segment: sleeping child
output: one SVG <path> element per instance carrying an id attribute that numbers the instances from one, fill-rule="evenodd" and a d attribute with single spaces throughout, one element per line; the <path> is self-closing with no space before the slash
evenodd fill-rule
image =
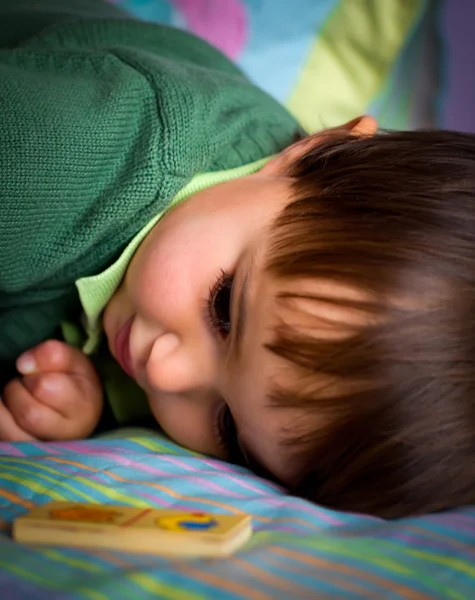
<path id="1" fill-rule="evenodd" d="M 196 451 L 245 465 L 287 486 L 291 492 L 334 509 L 364 512 L 389 518 L 441 510 L 475 501 L 475 136 L 445 131 L 379 132 L 372 117 L 360 117 L 337 128 L 307 136 L 284 108 L 247 80 L 240 70 L 205 42 L 181 31 L 131 20 L 113 6 L 94 0 L 0 1 L 0 439 L 5 441 L 78 439 L 89 436 L 106 424 L 122 425 L 140 418 L 155 423 L 175 441 Z"/>

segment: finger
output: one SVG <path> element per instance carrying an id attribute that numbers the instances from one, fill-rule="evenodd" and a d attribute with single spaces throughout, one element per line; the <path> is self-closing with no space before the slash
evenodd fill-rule
<path id="1" fill-rule="evenodd" d="M 24 376 L 21 380 L 24 386 L 37 401 L 47 406 L 56 411 L 65 417 L 81 412 L 81 404 L 85 410 L 93 402 L 94 390 L 88 379 L 72 375 L 68 373 L 47 372 L 45 373 L 38 373 Z"/>
<path id="2" fill-rule="evenodd" d="M 33 396 L 20 379 L 17 379 L 10 382 L 6 387 L 3 394 L 5 404 L 18 427 L 27 433 L 38 438 L 48 440 L 53 440 L 70 439 L 71 437 L 78 437 L 89 434 L 78 430 L 77 422 L 69 419 L 65 416 L 53 408 L 39 401 Z"/>
<path id="3" fill-rule="evenodd" d="M 22 429 L 15 421 L 12 415 L 0 399 L 0 440 L 3 441 L 15 442 L 30 441 L 35 441 L 34 437 Z"/>
<path id="4" fill-rule="evenodd" d="M 3 395 L 4 403 L 19 428 L 32 435 L 39 438 L 49 439 L 53 433 L 53 435 L 62 430 L 64 426 L 65 417 L 53 409 L 35 399 L 20 379 L 14 379 L 4 388 Z"/>
<path id="5" fill-rule="evenodd" d="M 24 353 L 17 359 L 16 366 L 19 372 L 25 375 L 42 372 L 63 372 L 93 378 L 97 377 L 95 370 L 89 358 L 82 353 L 79 349 L 72 347 L 58 340 L 48 340 Z"/>

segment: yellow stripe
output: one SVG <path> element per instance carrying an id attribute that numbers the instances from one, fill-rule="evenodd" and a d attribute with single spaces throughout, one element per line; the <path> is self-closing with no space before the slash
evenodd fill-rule
<path id="1" fill-rule="evenodd" d="M 0 566 L 6 570 L 13 573 L 26 581 L 33 582 L 40 585 L 45 586 L 51 589 L 57 589 L 61 585 L 53 580 L 49 578 L 45 578 L 41 577 L 27 569 L 25 569 L 18 565 L 1 560 L 0 561 Z"/>
<path id="2" fill-rule="evenodd" d="M 59 475 L 64 476 L 64 472 L 52 468 L 47 466 L 40 462 L 33 461 L 29 459 L 25 459 L 14 457 L 10 457 L 8 462 L 5 466 L 6 470 L 10 468 L 11 464 L 20 464 L 25 465 L 31 468 L 34 472 L 39 471 L 43 471 L 51 473 L 55 475 Z"/>
<path id="3" fill-rule="evenodd" d="M 419 15 L 424 3 L 420 0 L 342 0 L 330 16 L 318 36 L 299 81 L 287 103 L 289 109 L 308 131 L 312 132 L 323 127 L 335 126 L 363 113 L 382 87 L 391 70 L 394 61 L 404 44 Z"/>
<path id="4" fill-rule="evenodd" d="M 156 452 L 160 454 L 170 454 L 180 456 L 184 456 L 175 452 L 170 452 L 165 444 L 156 441 L 152 438 L 147 438 L 143 437 L 141 438 L 132 438 L 132 441 L 138 445 L 142 446 L 151 451 Z M 195 456 L 200 456 L 199 454 L 193 453 L 187 449 L 184 449 L 185 453 Z"/>
<path id="5" fill-rule="evenodd" d="M 475 577 L 475 567 L 472 567 L 468 562 L 445 556 L 442 557 L 437 555 L 415 549 L 405 548 L 405 553 L 412 555 L 432 563 L 437 563 L 455 570 L 460 571 L 472 577 Z"/>
<path id="6" fill-rule="evenodd" d="M 15 564 L 0 560 L 0 567 L 1 567 L 26 581 L 38 584 L 49 589 L 64 589 L 64 584 L 60 582 L 56 582 L 53 578 L 43 578 L 33 573 L 29 570 L 23 568 Z M 96 590 L 93 590 L 84 586 L 80 586 L 73 589 L 69 588 L 68 592 L 79 592 L 87 595 L 92 600 L 110 600 L 109 597 Z"/>
<path id="7" fill-rule="evenodd" d="M 69 479 L 99 492 L 108 498 L 114 500 L 127 503 L 138 508 L 147 507 L 148 503 L 144 500 L 124 494 L 116 490 L 105 484 L 100 484 L 80 476 L 70 476 Z M 8 470 L 15 471 L 39 478 L 52 483 L 58 487 L 64 488 L 87 501 L 93 503 L 97 503 L 97 498 L 87 494 L 76 488 L 64 482 L 53 479 L 41 473 L 36 473 L 36 465 L 34 466 L 35 474 L 28 470 L 10 465 Z M 39 493 L 46 493 L 52 497 L 59 500 L 65 500 L 64 496 L 60 496 L 52 491 L 51 487 L 44 487 L 35 481 L 23 478 L 19 479 L 12 476 L 8 476 L 8 473 L 0 473 L 0 480 L 3 478 L 20 483 L 33 490 Z M 56 471 L 47 467 L 42 467 L 43 469 L 60 476 L 64 477 L 64 472 L 60 471 Z M 106 474 L 111 476 L 111 472 Z"/>
<path id="8" fill-rule="evenodd" d="M 49 487 L 46 487 L 31 481 L 25 481 L 24 477 L 15 476 L 9 473 L 0 473 L 0 479 L 4 479 L 19 484 L 23 485 L 33 491 L 39 494 L 45 494 L 54 499 L 61 501 L 65 499 L 63 496 L 57 493 Z"/>
<path id="9" fill-rule="evenodd" d="M 74 588 L 73 592 L 83 594 L 87 596 L 92 600 L 110 600 L 110 596 L 91 588 L 83 586 L 79 586 Z"/>
<path id="10" fill-rule="evenodd" d="M 154 597 L 173 600 L 204 600 L 204 596 L 195 594 L 187 590 L 179 589 L 175 586 L 171 586 L 157 580 L 143 573 L 131 573 L 127 575 L 129 579 L 147 591 L 154 595 Z"/>
<path id="11" fill-rule="evenodd" d="M 95 573 L 105 572 L 105 569 L 99 567 L 95 565 L 90 562 L 69 556 L 63 553 L 53 549 L 43 549 L 41 554 L 43 554 L 55 562 L 64 563 L 72 567 Z"/>
<path id="12" fill-rule="evenodd" d="M 21 484 L 38 493 L 43 493 L 58 500 L 63 500 L 66 498 L 55 492 L 51 486 L 46 487 L 35 481 L 21 477 L 16 477 L 9 473 L 0 473 L 0 479 L 6 479 Z M 35 474 L 35 478 L 40 478 L 45 481 L 52 484 L 56 487 L 63 488 L 83 498 L 89 502 L 94 502 L 94 499 L 90 496 L 81 492 L 70 485 L 61 481 L 58 481 L 41 473 Z M 31 471 L 17 467 L 9 466 L 9 471 L 14 471 L 26 474 L 31 477 Z"/>

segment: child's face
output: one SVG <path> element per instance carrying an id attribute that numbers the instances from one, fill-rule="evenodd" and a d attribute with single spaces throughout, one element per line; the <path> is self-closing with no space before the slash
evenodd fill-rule
<path id="1" fill-rule="evenodd" d="M 284 384 L 288 373 L 285 362 L 266 349 L 277 321 L 275 297 L 280 286 L 263 271 L 263 261 L 268 245 L 268 227 L 291 198 L 290 180 L 285 174 L 289 162 L 296 159 L 295 153 L 291 150 L 271 161 L 258 173 L 212 187 L 193 196 L 170 211 L 152 230 L 139 248 L 130 264 L 123 282 L 107 306 L 104 317 L 104 326 L 111 353 L 146 392 L 153 412 L 162 429 L 179 443 L 189 448 L 225 459 L 228 453 L 220 435 L 226 435 L 226 419 L 221 419 L 228 408 L 232 417 L 240 444 L 250 456 L 284 482 L 292 469 L 289 448 L 281 443 L 289 434 L 302 434 L 316 426 L 300 408 L 278 408 L 269 404 L 269 391 L 275 383 Z"/>
<path id="2" fill-rule="evenodd" d="M 145 239 L 132 260 L 122 284 L 106 308 L 104 325 L 111 352 L 148 395 L 151 408 L 160 425 L 173 439 L 187 447 L 225 459 L 227 452 L 220 439 L 220 421 L 226 405 L 231 412 L 243 444 L 274 473 L 279 451 L 280 428 L 290 415 L 266 405 L 269 381 L 277 375 L 279 360 L 262 346 L 271 339 L 274 286 L 261 270 L 267 239 L 267 228 L 290 198 L 290 180 L 274 172 L 273 165 L 256 174 L 212 187 L 195 195 L 169 212 Z"/>

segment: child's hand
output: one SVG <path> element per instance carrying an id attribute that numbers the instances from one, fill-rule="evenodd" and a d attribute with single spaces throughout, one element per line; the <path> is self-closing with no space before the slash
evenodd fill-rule
<path id="1" fill-rule="evenodd" d="M 49 340 L 21 355 L 17 361 L 17 369 L 23 376 L 10 381 L 4 389 L 0 403 L 0 441 L 26 441 L 34 439 L 51 440 L 62 440 L 83 438 L 91 434 L 98 422 L 102 411 L 102 385 L 90 360 L 79 350 L 57 340 Z"/>

